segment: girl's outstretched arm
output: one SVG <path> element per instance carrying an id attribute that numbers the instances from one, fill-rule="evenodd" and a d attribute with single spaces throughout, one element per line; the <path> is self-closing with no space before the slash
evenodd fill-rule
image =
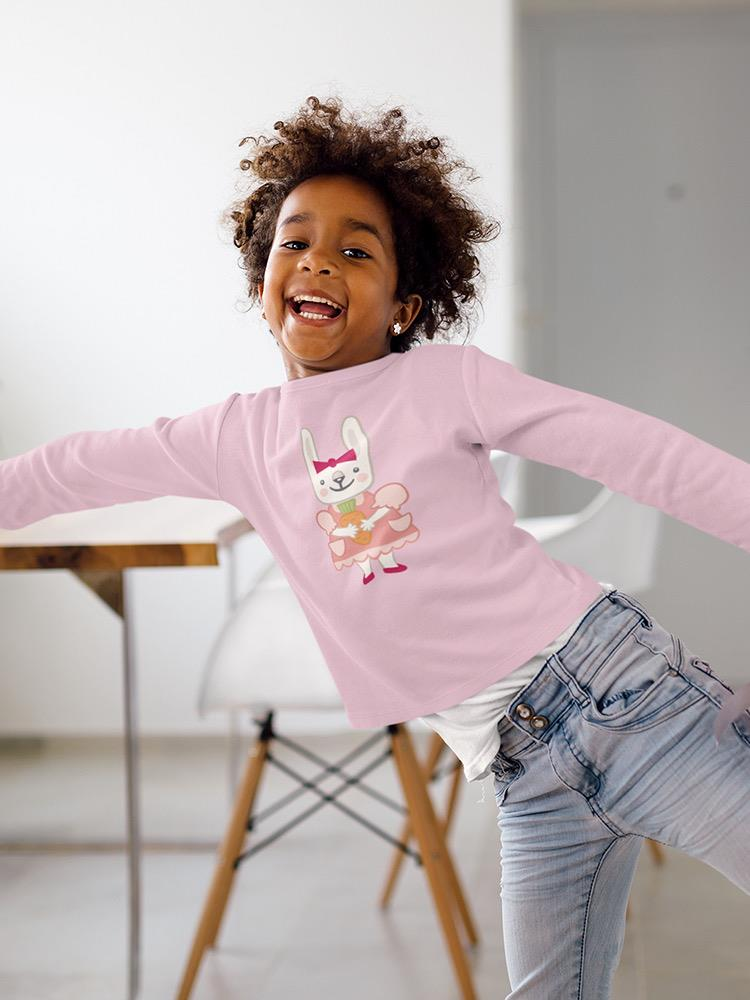
<path id="1" fill-rule="evenodd" d="M 175 418 L 159 417 L 148 426 L 100 431 L 82 431 L 66 435 L 19 455 L 0 462 L 0 529 L 17 529 L 52 515 L 170 495 L 221 500 L 217 477 L 217 463 L 220 435 L 224 419 L 239 393 L 235 393 L 223 401 Z"/>
<path id="2" fill-rule="evenodd" d="M 464 349 L 464 382 L 478 443 L 571 471 L 650 506 L 750 553 L 750 464 L 664 420 L 601 397 L 528 375 L 509 363 L 470 345 Z"/>
<path id="3" fill-rule="evenodd" d="M 472 345 L 465 348 L 463 376 L 478 443 L 572 471 L 627 495 L 750 553 L 750 464 L 668 422 L 601 397 L 531 376 Z M 750 708 L 750 683 L 740 687 L 723 704 L 714 726 L 716 743 L 730 723 Z"/>

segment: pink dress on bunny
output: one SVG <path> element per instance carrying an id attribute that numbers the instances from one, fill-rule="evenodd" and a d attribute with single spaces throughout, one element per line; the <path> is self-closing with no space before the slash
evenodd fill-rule
<path id="1" fill-rule="evenodd" d="M 389 507 L 393 510 L 379 519 L 369 532 L 349 537 L 331 535 L 332 531 L 342 523 L 350 523 L 351 519 L 346 516 L 349 511 L 341 511 L 336 503 L 330 504 L 316 515 L 317 523 L 329 534 L 329 546 L 334 564 L 337 569 L 391 552 L 418 538 L 419 530 L 413 523 L 411 513 L 401 513 L 400 506 L 408 499 L 409 493 L 401 483 L 388 483 L 374 492 L 366 490 L 351 501 L 343 503 L 341 507 L 350 507 L 368 518 L 380 507 Z"/>

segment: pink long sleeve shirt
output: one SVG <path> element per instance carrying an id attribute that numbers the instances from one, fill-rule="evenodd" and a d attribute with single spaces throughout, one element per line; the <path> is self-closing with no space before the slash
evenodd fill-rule
<path id="1" fill-rule="evenodd" d="M 293 380 L 252 393 L 236 392 L 220 402 L 174 418 L 160 417 L 145 427 L 72 433 L 0 463 L 0 528 L 15 529 L 54 514 L 170 495 L 220 499 L 232 504 L 254 525 L 290 582 L 337 685 L 353 727 L 368 728 L 409 720 L 448 708 L 512 672 L 564 630 L 602 592 L 598 581 L 578 567 L 552 559 L 531 535 L 514 524 L 514 511 L 501 496 L 488 454 L 493 448 L 573 471 L 750 552 L 750 464 L 665 421 L 600 397 L 536 378 L 472 345 L 426 344 L 359 365 Z"/>

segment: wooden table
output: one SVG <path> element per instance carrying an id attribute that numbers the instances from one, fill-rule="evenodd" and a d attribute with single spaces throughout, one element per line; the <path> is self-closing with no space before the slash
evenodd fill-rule
<path id="1" fill-rule="evenodd" d="M 69 570 L 123 619 L 123 684 L 129 892 L 128 897 L 128 1000 L 136 998 L 140 987 L 140 838 L 137 718 L 133 624 L 129 592 L 132 582 L 126 570 L 150 567 L 219 565 L 218 550 L 225 547 L 230 559 L 230 609 L 236 604 L 236 580 L 232 547 L 238 539 L 254 529 L 233 505 L 219 501 L 172 496 L 53 516 L 14 531 L 0 530 L 0 570 Z"/>

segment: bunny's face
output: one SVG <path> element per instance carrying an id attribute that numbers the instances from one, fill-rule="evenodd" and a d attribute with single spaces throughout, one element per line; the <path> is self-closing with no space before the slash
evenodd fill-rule
<path id="1" fill-rule="evenodd" d="M 373 482 L 373 476 L 369 453 L 369 443 L 356 417 L 350 416 L 345 419 L 342 425 L 341 434 L 345 449 L 336 456 L 319 461 L 311 432 L 306 427 L 301 430 L 302 447 L 309 475 L 317 498 L 325 504 L 338 503 L 356 496 L 366 490 Z"/>
<path id="2" fill-rule="evenodd" d="M 339 461 L 332 467 L 327 467 L 318 472 L 314 481 L 314 488 L 318 499 L 326 503 L 338 502 L 355 496 L 364 491 L 372 481 L 372 477 L 356 456 L 353 460 L 345 461 Z"/>

